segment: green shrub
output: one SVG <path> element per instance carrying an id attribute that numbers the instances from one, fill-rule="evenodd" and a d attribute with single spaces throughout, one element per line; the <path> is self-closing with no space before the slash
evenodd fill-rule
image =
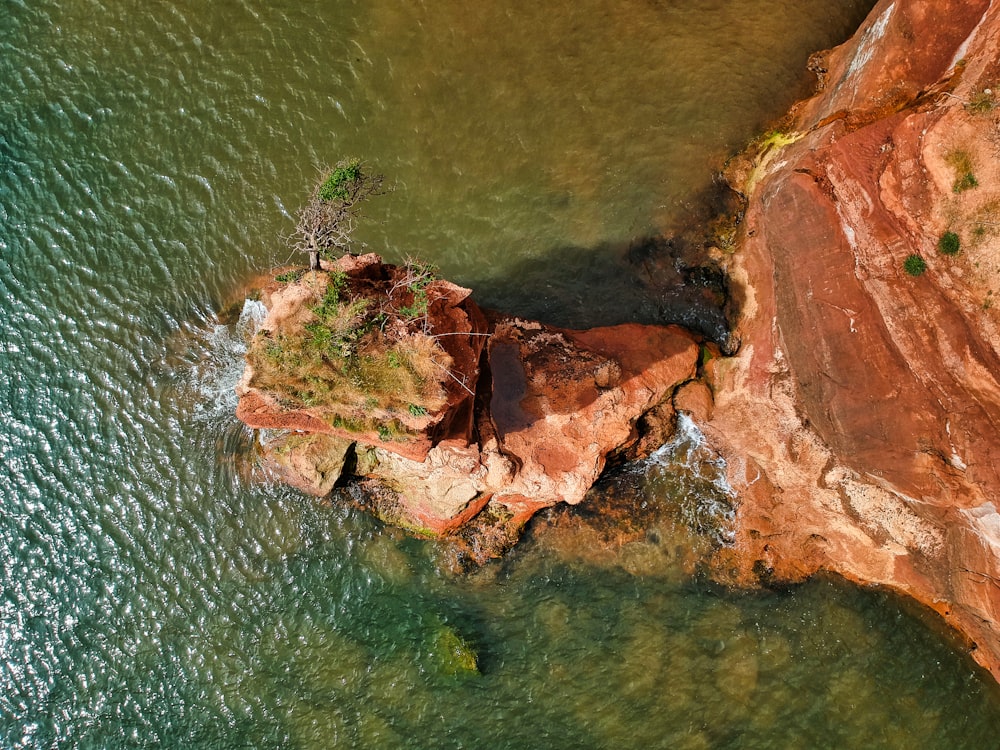
<path id="1" fill-rule="evenodd" d="M 903 267 L 905 272 L 909 275 L 915 277 L 922 275 L 926 270 L 927 267 L 925 262 L 918 254 L 911 254 L 904 260 Z"/>
<path id="2" fill-rule="evenodd" d="M 425 291 L 421 289 L 416 291 L 413 296 L 413 301 L 412 305 L 400 307 L 398 311 L 401 316 L 408 320 L 413 320 L 424 316 L 427 312 L 428 299 Z"/>
<path id="3" fill-rule="evenodd" d="M 953 186 L 953 192 L 960 193 L 966 190 L 974 188 L 978 186 L 978 180 L 972 172 L 966 172 L 957 178 Z"/>
<path id="4" fill-rule="evenodd" d="M 961 245 L 958 234 L 949 230 L 941 236 L 938 243 L 938 250 L 943 254 L 953 256 L 959 254 Z"/>
<path id="5" fill-rule="evenodd" d="M 332 171 L 319 188 L 318 195 L 321 200 L 328 202 L 336 200 L 347 200 L 350 194 L 349 189 L 349 184 L 358 181 L 361 177 L 360 161 L 353 160 L 343 166 L 339 166 Z"/>
<path id="6" fill-rule="evenodd" d="M 303 326 L 308 334 L 307 342 L 312 348 L 321 353 L 326 352 L 331 349 L 334 342 L 334 336 L 333 331 L 321 322 L 313 322 Z"/>
<path id="7" fill-rule="evenodd" d="M 341 271 L 329 274 L 329 281 L 324 293 L 321 303 L 310 310 L 319 318 L 324 321 L 330 318 L 338 316 L 340 311 L 340 296 L 347 284 L 347 274 Z"/>
<path id="8" fill-rule="evenodd" d="M 974 114 L 982 114 L 987 113 L 993 110 L 995 106 L 995 102 L 992 89 L 986 88 L 971 95 L 969 100 L 965 105 L 966 110 Z"/>
<path id="9" fill-rule="evenodd" d="M 430 284 L 437 279 L 437 268 L 432 265 L 408 259 L 405 265 L 407 283 L 406 287 L 412 296 L 412 303 L 407 306 L 399 307 L 398 312 L 404 319 L 411 320 L 422 317 L 427 314 L 429 300 L 427 294 L 427 289 Z"/>

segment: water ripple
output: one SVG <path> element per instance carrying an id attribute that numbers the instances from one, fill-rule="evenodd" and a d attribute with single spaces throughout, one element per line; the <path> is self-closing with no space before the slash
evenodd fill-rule
<path id="1" fill-rule="evenodd" d="M 706 174 L 705 162 L 748 134 L 767 113 L 747 99 L 767 97 L 816 38 L 826 40 L 865 3 L 821 6 L 777 0 L 727 4 L 587 3 L 540 9 L 437 4 L 152 0 L 141 9 L 117 0 L 3 0 L 0 30 L 0 705 L 0 744 L 6 747 L 391 747 L 664 745 L 765 746 L 768 741 L 817 746 L 813 732 L 852 730 L 842 746 L 869 744 L 886 725 L 926 747 L 962 736 L 968 746 L 988 746 L 998 701 L 912 619 L 877 617 L 878 602 L 824 589 L 749 603 L 528 555 L 481 580 L 455 581 L 441 576 L 432 546 L 388 530 L 342 503 L 316 502 L 262 479 L 250 433 L 232 417 L 246 333 L 217 319 L 249 274 L 289 255 L 281 241 L 317 165 L 350 153 L 365 156 L 397 182 L 363 238 L 401 255 L 419 253 L 465 281 L 499 272 L 487 292 L 502 301 L 518 261 L 633 233 L 672 216 Z M 440 643 L 451 635 L 477 648 L 483 675 L 467 681 L 449 674 Z M 726 59 L 718 42 L 736 22 L 757 48 Z M 874 695 L 899 695 L 926 673 L 941 685 L 890 709 Z M 800 24 L 802 44 L 793 53 L 783 46 L 787 24 Z M 847 711 L 852 694 L 874 696 L 867 712 Z M 831 686 L 810 704 L 809 680 Z M 982 723 L 952 731 L 965 715 Z M 837 707 L 832 718 L 817 714 L 819 704 Z"/>

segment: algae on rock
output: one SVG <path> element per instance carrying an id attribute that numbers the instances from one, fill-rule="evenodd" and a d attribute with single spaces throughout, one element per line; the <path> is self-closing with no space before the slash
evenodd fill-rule
<path id="1" fill-rule="evenodd" d="M 452 677 L 478 675 L 479 671 L 477 654 L 465 639 L 452 628 L 442 622 L 433 635 L 432 652 L 436 668 L 445 675 Z"/>

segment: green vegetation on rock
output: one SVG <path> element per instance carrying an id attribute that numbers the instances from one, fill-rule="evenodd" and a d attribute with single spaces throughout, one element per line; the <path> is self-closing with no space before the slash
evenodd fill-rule
<path id="1" fill-rule="evenodd" d="M 382 289 L 339 272 L 309 272 L 289 283 L 279 294 L 276 304 L 289 307 L 274 330 L 261 329 L 251 342 L 247 357 L 253 369 L 252 386 L 272 394 L 287 410 L 308 409 L 336 429 L 351 433 L 375 433 L 383 441 L 404 439 L 415 430 L 406 424 L 441 409 L 447 397 L 442 384 L 452 360 L 433 337 L 425 332 L 423 322 L 412 320 L 406 309 L 414 305 L 415 292 L 409 288 L 415 280 L 426 298 L 429 282 L 424 283 L 425 270 L 404 268 L 402 278 Z"/>
<path id="2" fill-rule="evenodd" d="M 756 148 L 756 155 L 753 162 L 753 166 L 747 178 L 744 188 L 745 195 L 749 195 L 757 184 L 767 173 L 769 167 L 773 160 L 785 147 L 794 143 L 802 138 L 806 134 L 798 132 L 787 132 L 779 130 L 772 130 L 760 136 L 751 146 Z"/>
<path id="3" fill-rule="evenodd" d="M 973 93 L 965 105 L 966 110 L 973 114 L 985 114 L 991 112 L 996 106 L 993 89 L 989 88 L 985 88 Z"/>
<path id="4" fill-rule="evenodd" d="M 428 305 L 427 287 L 437 278 L 437 269 L 431 265 L 412 261 L 407 264 L 407 290 L 412 296 L 412 304 L 399 308 L 399 314 L 406 318 L 411 320 L 424 317 L 427 313 Z"/>
<path id="5" fill-rule="evenodd" d="M 946 157 L 947 163 L 955 170 L 956 176 L 953 185 L 953 192 L 960 193 L 978 186 L 978 181 L 974 173 L 974 167 L 971 154 L 963 149 L 955 149 L 948 153 Z"/>
<path id="6" fill-rule="evenodd" d="M 905 272 L 909 275 L 915 277 L 922 275 L 927 270 L 926 262 L 918 254 L 911 254 L 904 260 L 903 267 Z"/>
<path id="7" fill-rule="evenodd" d="M 961 247 L 960 238 L 956 232 L 948 231 L 941 236 L 938 243 L 938 250 L 943 254 L 952 256 L 957 255 L 960 251 Z"/>
<path id="8" fill-rule="evenodd" d="M 282 273 L 275 276 L 275 281 L 282 283 L 288 283 L 296 281 L 303 275 L 304 271 L 300 270 L 295 270 Z"/>
<path id="9" fill-rule="evenodd" d="M 965 172 L 957 178 L 953 186 L 953 191 L 956 193 L 964 192 L 966 190 L 978 187 L 978 180 L 972 172 Z"/>

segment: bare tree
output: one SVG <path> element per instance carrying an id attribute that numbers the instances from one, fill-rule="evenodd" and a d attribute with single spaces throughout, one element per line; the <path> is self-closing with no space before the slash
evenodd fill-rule
<path id="1" fill-rule="evenodd" d="M 297 225 L 293 234 L 293 246 L 296 250 L 309 253 L 311 270 L 320 270 L 320 258 L 350 251 L 351 239 L 361 212 L 361 204 L 371 196 L 383 194 L 383 175 L 368 173 L 359 159 L 340 161 L 336 166 L 324 168 L 312 191 L 309 201 L 300 211 Z"/>

